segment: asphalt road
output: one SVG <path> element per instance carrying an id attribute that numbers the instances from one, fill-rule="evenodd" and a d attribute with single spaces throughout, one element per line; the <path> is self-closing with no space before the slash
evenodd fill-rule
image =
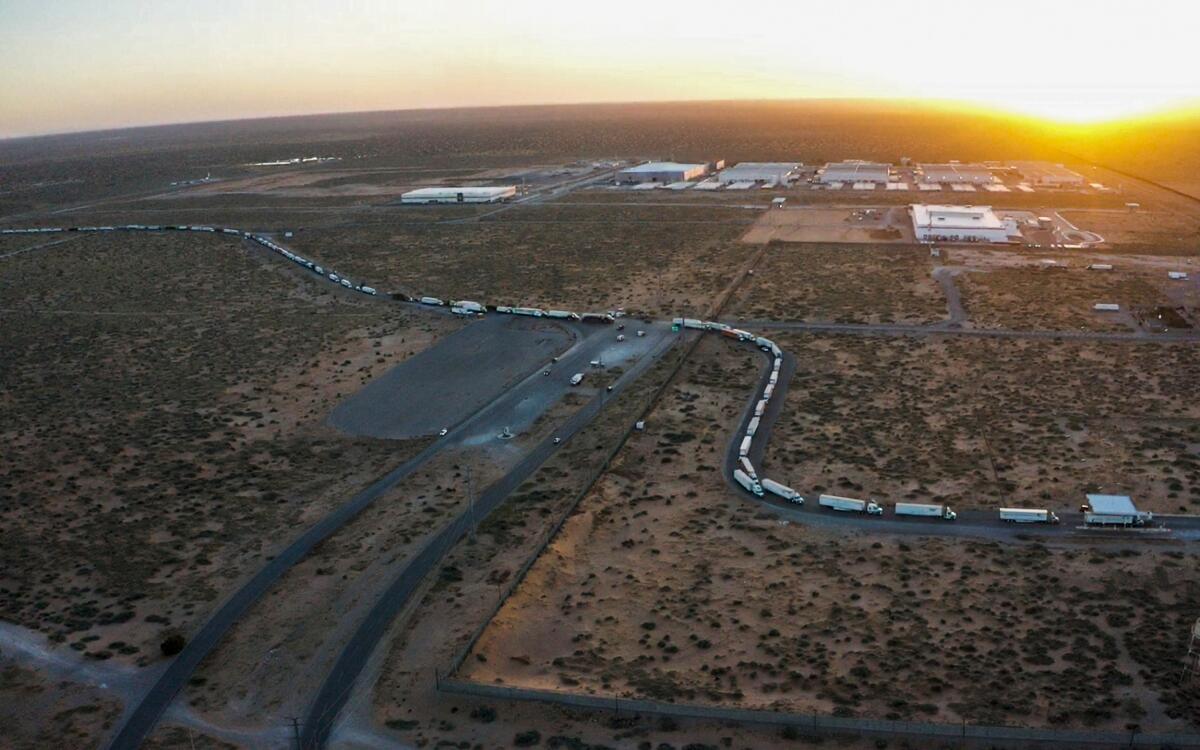
<path id="1" fill-rule="evenodd" d="M 540 367 L 573 344 L 571 328 L 539 319 L 502 315 L 489 315 L 473 321 L 429 348 L 407 359 L 338 404 L 327 419 L 329 425 L 349 434 L 392 439 L 430 435 L 459 422 L 498 397 L 517 379 Z"/>
<path id="2" fill-rule="evenodd" d="M 1052 541 L 1103 541 L 1129 544 L 1162 542 L 1175 543 L 1200 540 L 1200 516 L 1157 515 L 1152 525 L 1137 529 L 1123 529 L 1087 527 L 1081 512 L 1053 509 L 1062 521 L 1058 524 L 1017 524 L 1001 521 L 996 510 L 958 510 L 956 521 L 895 515 L 891 504 L 876 498 L 869 498 L 886 507 L 883 516 L 827 510 L 817 504 L 818 494 L 790 484 L 807 499 L 803 505 L 796 505 L 769 493 L 760 498 L 745 490 L 732 479 L 732 470 L 738 466 L 740 443 L 771 372 L 771 357 L 763 353 L 764 369 L 731 437 L 724 460 L 723 473 L 727 485 L 737 493 L 760 504 L 772 507 L 781 517 L 808 525 L 847 528 L 876 533 L 983 538 L 1001 542 Z M 782 408 L 795 368 L 795 360 L 785 350 L 779 378 L 751 445 L 750 458 L 759 474 L 789 484 L 786 477 L 762 468 L 762 459 L 769 441 L 771 430 Z"/>
<path id="3" fill-rule="evenodd" d="M 787 330 L 856 335 L 911 336 L 942 336 L 946 335 L 1003 339 L 1116 341 L 1146 343 L 1191 343 L 1200 342 L 1200 331 L 1152 333 L 1146 332 L 1112 332 L 957 328 L 944 321 L 930 325 L 898 324 L 865 324 L 820 322 L 721 319 L 723 323 L 749 330 Z"/>
<path id="4" fill-rule="evenodd" d="M 418 553 L 400 565 L 387 589 L 370 611 L 342 651 L 309 709 L 304 720 L 300 745 L 304 748 L 319 748 L 325 744 L 366 663 L 399 614 L 425 578 L 459 539 L 500 505 L 558 449 L 552 437 L 566 441 L 594 419 L 608 398 L 615 396 L 631 384 L 667 350 L 676 339 L 665 325 L 655 324 L 639 342 L 640 353 L 635 362 L 628 351 L 623 373 L 612 382 L 613 392 L 596 388 L 593 397 L 551 436 L 545 439 L 502 477 L 483 491 L 474 504 L 437 532 Z M 567 373 L 595 358 L 598 352 L 609 352 L 610 357 L 621 356 L 622 347 L 615 345 L 615 327 L 606 326 L 588 336 L 560 362 L 562 374 L 542 384 L 536 375 L 505 398 L 511 401 L 524 399 L 521 389 L 554 389 Z"/>

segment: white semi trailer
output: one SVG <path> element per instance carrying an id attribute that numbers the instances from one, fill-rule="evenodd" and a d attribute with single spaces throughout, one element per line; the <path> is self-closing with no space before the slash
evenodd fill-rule
<path id="1" fill-rule="evenodd" d="M 764 490 L 777 495 L 795 504 L 803 505 L 804 499 L 800 494 L 793 489 L 787 486 L 768 478 L 761 479 L 761 484 Z"/>
<path id="2" fill-rule="evenodd" d="M 760 497 L 763 495 L 763 487 L 756 481 L 740 469 L 734 470 L 734 478 L 740 485 L 748 491 Z"/>
<path id="3" fill-rule="evenodd" d="M 741 442 L 739 449 L 739 457 L 747 457 L 751 447 L 752 440 L 750 436 L 745 436 Z"/>
<path id="4" fill-rule="evenodd" d="M 743 471 L 752 478 L 758 480 L 757 473 L 747 457 L 740 457 L 740 465 Z"/>
<path id="5" fill-rule="evenodd" d="M 882 515 L 884 509 L 872 501 L 822 494 L 819 498 L 819 505 L 837 511 L 866 513 L 870 515 Z"/>
<path id="6" fill-rule="evenodd" d="M 487 311 L 484 305 L 478 302 L 467 300 L 461 300 L 459 301 L 452 301 L 450 304 L 455 307 L 461 308 L 465 310 L 478 313 L 483 313 Z"/>
<path id="7" fill-rule="evenodd" d="M 896 515 L 925 517 L 937 517 L 946 520 L 955 520 L 957 515 L 948 505 L 934 504 L 908 503 L 896 503 L 895 508 Z"/>
<path id="8" fill-rule="evenodd" d="M 438 298 L 429 296 L 425 296 L 418 299 L 421 304 L 440 306 L 444 304 L 442 300 Z"/>
<path id="9" fill-rule="evenodd" d="M 1046 509 L 999 508 L 999 516 L 1002 521 L 1013 523 L 1059 523 L 1059 519 L 1056 514 Z"/>
<path id="10" fill-rule="evenodd" d="M 746 435 L 752 437 L 756 432 L 759 426 L 761 418 L 755 415 L 750 421 L 747 428 Z"/>

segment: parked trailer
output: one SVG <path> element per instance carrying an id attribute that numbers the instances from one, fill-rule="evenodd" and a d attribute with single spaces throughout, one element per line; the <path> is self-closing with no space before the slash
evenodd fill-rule
<path id="1" fill-rule="evenodd" d="M 466 300 L 462 300 L 458 301 L 452 301 L 450 305 L 474 312 L 482 313 L 486 311 L 485 306 L 477 302 Z"/>
<path id="2" fill-rule="evenodd" d="M 421 304 L 440 306 L 445 304 L 441 299 L 435 297 L 425 296 L 418 299 Z"/>
<path id="3" fill-rule="evenodd" d="M 883 509 L 872 501 L 823 494 L 819 498 L 819 505 L 836 511 L 865 513 L 871 515 L 882 515 Z"/>
<path id="4" fill-rule="evenodd" d="M 747 436 L 742 439 L 739 449 L 739 456 L 743 457 L 747 456 L 750 450 L 751 445 L 752 441 L 751 437 Z"/>
<path id="5" fill-rule="evenodd" d="M 956 520 L 957 514 L 949 506 L 938 504 L 904 503 L 895 503 L 895 515 L 907 516 L 930 517 L 937 517 L 946 520 Z"/>
<path id="6" fill-rule="evenodd" d="M 740 469 L 736 469 L 733 474 L 734 478 L 743 488 L 757 496 L 761 497 L 763 494 L 763 488 L 761 484 L 752 478 Z"/>
<path id="7" fill-rule="evenodd" d="M 761 417 L 755 415 L 750 421 L 747 428 L 746 432 L 747 436 L 753 436 L 756 432 L 759 426 Z"/>
<path id="8" fill-rule="evenodd" d="M 768 491 L 781 497 L 788 501 L 799 505 L 803 505 L 804 499 L 798 492 L 787 486 L 768 478 L 763 478 L 760 482 L 764 490 Z"/>
<path id="9" fill-rule="evenodd" d="M 747 457 L 742 457 L 739 462 L 743 471 L 749 475 L 752 479 L 758 480 L 757 474 L 752 464 Z"/>
<path id="10" fill-rule="evenodd" d="M 999 508 L 999 516 L 1002 521 L 1014 523 L 1059 523 L 1059 519 L 1052 511 L 1045 509 Z"/>

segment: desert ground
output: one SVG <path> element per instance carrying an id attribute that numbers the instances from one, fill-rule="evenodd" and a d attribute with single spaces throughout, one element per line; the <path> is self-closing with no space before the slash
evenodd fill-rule
<path id="1" fill-rule="evenodd" d="M 0 236 L 0 437 L 8 450 L 0 475 L 0 747 L 102 747 L 122 714 L 172 661 L 162 646 L 189 640 L 225 598 L 319 518 L 437 440 L 355 437 L 331 427 L 330 414 L 359 390 L 470 324 L 390 298 L 393 292 L 587 311 L 625 309 L 628 335 L 646 318 L 722 316 L 773 336 L 798 365 L 762 467 L 800 489 L 989 509 L 1012 502 L 1075 509 L 1086 491 L 1126 492 L 1156 514 L 1200 514 L 1200 418 L 1193 403 L 1200 282 L 1200 203 L 1184 195 L 1193 178 L 1172 160 L 1131 156 L 1127 137 L 1062 139 L 997 118 L 871 104 L 619 105 L 354 115 L 154 128 L 0 142 L 0 227 L 197 223 L 258 231 L 383 293 L 377 299 L 341 290 L 241 239 L 188 233 Z M 435 683 L 478 630 L 483 634 L 456 677 L 484 683 L 872 718 L 1197 732 L 1200 687 L 1177 682 L 1188 627 L 1200 612 L 1197 552 L 1188 544 L 1050 544 L 867 534 L 792 523 L 729 489 L 720 464 L 763 362 L 753 349 L 704 337 L 674 377 L 680 341 L 438 561 L 371 657 L 333 731 L 331 746 L 641 748 L 928 748 L 925 741 L 813 737 L 788 729 L 631 716 L 449 695 Z M 485 487 L 549 437 L 602 386 L 594 382 L 543 408 L 505 445 L 464 442 L 446 447 L 289 569 L 199 666 L 144 746 L 158 748 L 285 747 L 345 643 L 393 577 Z M 613 165 L 669 156 L 686 160 L 964 159 L 1059 160 L 1113 189 L 1020 194 L 789 189 L 734 192 L 632 191 L 603 184 Z M 880 226 L 868 208 L 897 214 L 913 200 L 967 200 L 1012 210 L 1053 212 L 1106 240 L 1095 248 L 944 246 L 937 255 Z M 402 206 L 395 198 L 411 186 L 521 183 L 521 200 L 495 206 Z M 974 329 L 1136 336 L 1136 340 L 969 337 Z M 806 322 L 883 327 L 870 335 L 804 330 Z M 1155 135 L 1189 148 L 1185 128 Z M 1120 303 L 1119 314 L 1095 313 L 1094 302 Z M 315 156 L 323 161 L 271 166 L 261 163 Z"/>

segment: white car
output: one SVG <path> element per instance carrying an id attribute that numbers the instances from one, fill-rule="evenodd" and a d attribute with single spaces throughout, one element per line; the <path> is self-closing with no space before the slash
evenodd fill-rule
<path id="1" fill-rule="evenodd" d="M 444 436 L 448 434 L 448 428 L 442 428 L 439 433 L 439 436 Z"/>

